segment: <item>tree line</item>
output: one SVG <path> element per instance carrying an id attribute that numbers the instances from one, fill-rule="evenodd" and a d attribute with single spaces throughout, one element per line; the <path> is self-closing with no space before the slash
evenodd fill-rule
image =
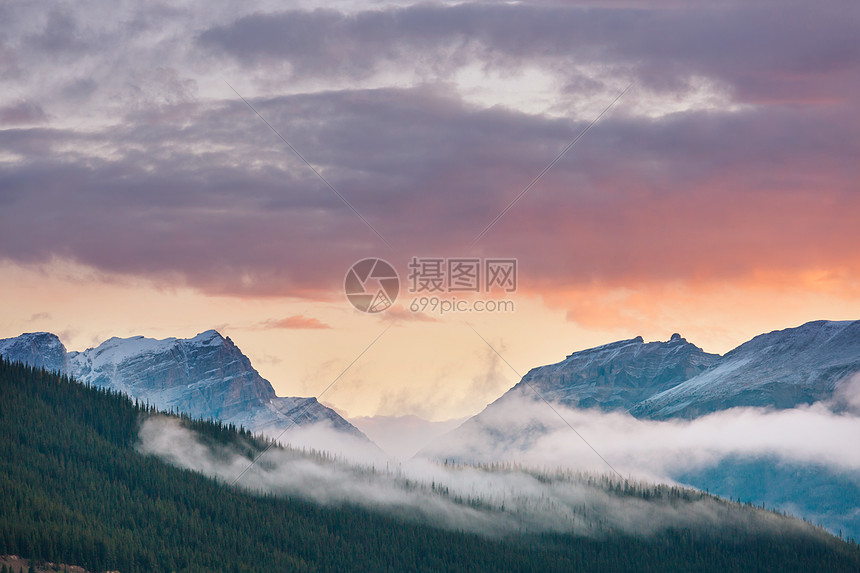
<path id="1" fill-rule="evenodd" d="M 470 533 L 438 529 L 428 524 L 406 521 L 346 504 L 328 507 L 283 495 L 256 495 L 174 466 L 136 451 L 140 423 L 158 411 L 113 390 L 85 386 L 67 377 L 0 359 L 0 553 L 78 565 L 92 571 L 221 571 L 238 572 L 267 571 L 669 571 L 860 571 L 860 549 L 830 535 L 792 536 L 754 535 L 743 538 L 704 535 L 684 530 L 671 530 L 646 538 L 624 535 L 589 537 L 547 533 L 494 539 Z M 246 430 L 215 421 L 180 419 L 206 440 L 237 447 L 250 458 L 268 444 Z M 635 485 L 635 495 L 693 495 Z"/>

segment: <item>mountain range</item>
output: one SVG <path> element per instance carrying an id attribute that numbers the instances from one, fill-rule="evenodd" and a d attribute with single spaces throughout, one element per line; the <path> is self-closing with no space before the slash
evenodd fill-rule
<path id="1" fill-rule="evenodd" d="M 707 353 L 675 333 L 668 341 L 645 343 L 641 336 L 570 354 L 560 362 L 530 370 L 519 383 L 475 416 L 419 452 L 420 457 L 471 462 L 497 461 L 501 456 L 529 451 L 560 422 L 549 408 L 540 407 L 527 413 L 524 405 L 545 401 L 577 410 L 626 413 L 645 421 L 694 420 L 710 414 L 741 408 L 758 408 L 767 413 L 817 404 L 837 417 L 850 409 L 860 414 L 860 399 L 845 400 L 842 395 L 860 370 L 860 321 L 814 321 L 798 327 L 762 334 L 721 356 Z M 767 455 L 731 455 L 672 475 L 672 479 L 727 497 L 754 501 L 786 510 L 860 539 L 860 474 L 834 466 L 804 463 Z M 684 432 L 680 424 L 673 431 Z M 571 433 L 572 443 L 579 440 Z"/>
<path id="2" fill-rule="evenodd" d="M 423 450 L 421 455 L 438 458 L 459 458 L 447 449 L 446 442 L 460 445 L 480 439 L 481 443 L 504 444 L 526 447 L 547 430 L 539 419 L 527 424 L 529 431 L 510 423 L 509 410 L 522 400 L 538 402 L 542 400 L 574 409 L 629 413 L 637 418 L 651 420 L 688 419 L 740 407 L 788 409 L 820 402 L 835 410 L 845 407 L 837 399 L 838 389 L 860 370 L 860 321 L 815 321 L 796 327 L 760 335 L 723 355 L 707 353 L 676 333 L 666 342 L 645 342 L 641 336 L 573 353 L 560 362 L 531 369 L 517 384 L 479 413 Z"/>
<path id="3" fill-rule="evenodd" d="M 860 400 L 843 400 L 841 393 L 860 370 L 860 321 L 814 321 L 798 327 L 762 334 L 723 355 L 710 354 L 676 334 L 664 342 L 645 342 L 640 336 L 573 353 L 558 363 L 532 369 L 513 388 L 457 428 L 431 442 L 417 456 L 483 462 L 503 449 L 528 448 L 549 430 L 544 419 L 515 424 L 509 414 L 524 399 L 538 403 L 542 400 L 577 410 L 626 413 L 645 421 L 695 420 L 710 414 L 749 406 L 776 412 L 818 403 L 838 415 L 851 408 L 857 412 Z M 185 413 L 196 418 L 215 418 L 257 432 L 273 433 L 292 426 L 324 422 L 339 431 L 371 441 L 334 411 L 311 398 L 280 397 L 231 340 L 211 329 L 190 339 L 113 338 L 82 352 L 67 352 L 60 340 L 51 333 L 32 333 L 0 341 L 0 356 L 62 373 L 93 386 L 118 390 L 162 409 Z M 675 480 L 728 497 L 766 503 L 860 538 L 860 476 L 850 471 L 765 456 L 731 456 L 672 476 Z M 369 431 L 395 432 L 403 420 L 362 420 Z M 471 441 L 481 445 L 471 451 L 461 448 L 453 455 L 452 445 Z"/>
<path id="4" fill-rule="evenodd" d="M 714 412 L 742 406 L 787 409 L 833 398 L 837 385 L 860 370 L 860 321 L 814 321 L 801 326 L 759 335 L 722 356 L 705 352 L 679 335 L 674 333 L 668 341 L 645 343 L 641 337 L 616 342 L 571 354 L 559 363 L 533 368 L 510 390 L 495 402 L 502 403 L 513 396 L 530 395 L 536 400 L 535 390 L 548 401 L 576 408 L 598 408 L 604 411 L 627 411 L 637 417 L 650 419 L 691 418 Z"/>
<path id="5" fill-rule="evenodd" d="M 759 573 L 856 572 L 860 566 L 860 548 L 808 524 L 759 507 L 725 500 L 691 489 L 637 482 L 626 484 L 609 476 L 467 467 L 400 467 L 352 465 L 324 453 L 276 447 L 232 426 L 157 413 L 117 392 L 86 386 L 42 370 L 0 359 L 0 499 L 0 559 L 22 572 L 22 557 L 30 559 L 36 571 L 55 571 L 45 561 L 76 564 L 67 570 L 142 572 L 240 571 L 244 572 L 399 571 L 445 572 L 506 571 L 545 573 L 577 571 Z M 265 452 L 268 457 L 236 482 L 233 476 Z"/>
<path id="6" fill-rule="evenodd" d="M 674 417 L 692 417 L 733 407 L 746 406 L 785 409 L 833 399 L 839 385 L 847 382 L 850 376 L 860 371 L 860 321 L 814 321 L 801 326 L 760 335 L 734 349 L 718 359 L 707 369 L 670 388 L 662 390 L 635 405 L 630 411 L 636 416 L 659 419 Z"/>
<path id="7" fill-rule="evenodd" d="M 244 427 L 250 431 L 274 434 L 293 426 L 325 423 L 335 430 L 366 439 L 362 433 L 333 410 L 321 404 L 313 397 L 278 397 L 271 384 L 254 369 L 250 361 L 232 341 L 212 329 L 188 339 L 170 338 L 159 340 L 139 336 L 128 338 L 110 338 L 96 347 L 80 352 L 68 352 L 56 335 L 44 332 L 23 334 L 17 337 L 0 340 L 0 354 L 8 359 L 64 374 L 92 386 L 117 390 L 162 410 L 187 414 L 193 418 L 214 419 Z"/>

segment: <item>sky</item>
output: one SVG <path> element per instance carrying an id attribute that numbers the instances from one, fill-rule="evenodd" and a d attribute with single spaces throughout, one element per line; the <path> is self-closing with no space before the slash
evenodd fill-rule
<path id="1" fill-rule="evenodd" d="M 842 0 L 682 3 L 675 0 L 523 3 L 299 2 L 11 2 L 0 7 L 0 338 L 36 331 L 54 331 L 70 350 L 84 350 L 112 336 L 189 337 L 213 327 L 235 342 L 281 395 L 318 395 L 335 379 L 321 400 L 347 416 L 410 415 L 438 421 L 472 415 L 516 383 L 532 367 L 557 362 L 573 351 L 641 335 L 647 340 L 667 340 L 675 331 L 710 352 L 725 352 L 757 334 L 819 319 L 860 319 L 860 107 L 860 4 Z M 412 312 L 423 293 L 409 293 L 408 264 L 414 258 L 517 259 L 516 292 L 436 293 L 443 299 L 513 301 L 510 312 Z M 390 261 L 401 277 L 400 294 L 390 310 L 370 314 L 353 308 L 343 291 L 350 265 L 370 256 Z"/>

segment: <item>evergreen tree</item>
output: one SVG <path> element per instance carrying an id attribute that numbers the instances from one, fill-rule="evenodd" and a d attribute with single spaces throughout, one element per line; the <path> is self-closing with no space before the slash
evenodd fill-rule
<path id="1" fill-rule="evenodd" d="M 494 538 L 441 529 L 348 505 L 327 507 L 289 497 L 258 496 L 138 453 L 136 446 L 141 420 L 156 413 L 151 406 L 134 402 L 118 392 L 84 386 L 68 378 L 0 360 L 0 553 L 79 565 L 91 571 L 119 570 L 123 572 L 274 571 L 485 571 L 516 572 L 595 571 L 642 572 L 654 571 L 755 572 L 860 571 L 860 547 L 802 523 L 770 512 L 768 516 L 792 524 L 781 534 L 732 529 L 667 530 L 644 537 L 609 532 L 587 537 L 550 533 Z M 612 495 L 671 503 L 707 494 L 664 485 L 625 484 L 606 476 L 542 472 L 537 480 L 574 479 Z M 271 443 L 219 422 L 206 422 L 182 416 L 179 421 L 210 442 L 230 446 L 251 458 Z M 764 512 L 759 508 L 720 502 L 743 517 L 752 518 Z M 487 465 L 484 471 L 513 471 L 515 465 Z M 291 453 L 331 461 L 331 456 L 317 452 Z M 481 499 L 459 500 L 480 509 Z M 437 495 L 449 495 L 437 484 Z"/>

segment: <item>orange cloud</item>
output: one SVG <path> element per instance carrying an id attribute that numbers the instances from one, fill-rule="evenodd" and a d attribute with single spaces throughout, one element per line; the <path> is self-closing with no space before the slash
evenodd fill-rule
<path id="1" fill-rule="evenodd" d="M 276 320 L 275 319 L 266 321 L 261 325 L 265 328 L 274 329 L 331 329 L 330 325 L 312 317 L 306 317 L 302 315 L 294 315 L 282 319 Z"/>

